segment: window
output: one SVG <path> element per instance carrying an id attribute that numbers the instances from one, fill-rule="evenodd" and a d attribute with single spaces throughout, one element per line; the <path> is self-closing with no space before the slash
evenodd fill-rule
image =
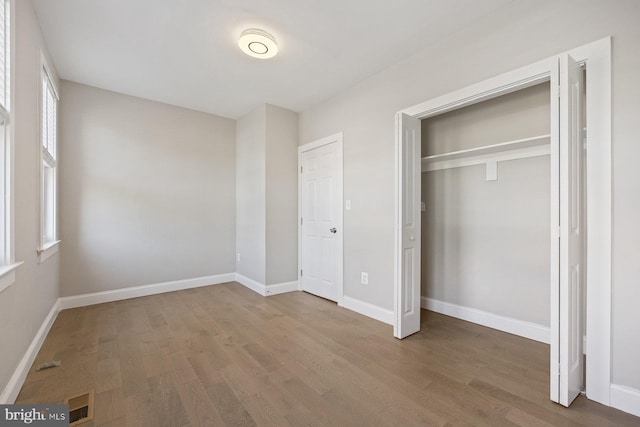
<path id="1" fill-rule="evenodd" d="M 40 262 L 42 262 L 57 250 L 57 203 L 56 179 L 57 173 L 57 113 L 58 95 L 46 63 L 43 58 L 41 97 L 41 170 L 40 233 L 41 238 L 39 251 L 40 257 Z"/>
<path id="2" fill-rule="evenodd" d="M 10 5 L 10 0 L 0 0 L 0 292 L 15 281 L 15 269 L 19 264 L 14 263 L 12 242 L 13 234 L 13 226 L 11 210 L 12 193 L 12 160 L 11 131 L 11 90 L 11 68 Z"/>

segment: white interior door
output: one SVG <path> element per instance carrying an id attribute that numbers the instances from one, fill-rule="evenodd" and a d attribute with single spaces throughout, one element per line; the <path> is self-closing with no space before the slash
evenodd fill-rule
<path id="1" fill-rule="evenodd" d="M 396 235 L 400 242 L 395 246 L 400 249 L 400 253 L 396 254 L 396 282 L 394 337 L 403 338 L 420 330 L 420 303 L 421 289 L 420 278 L 421 218 L 420 212 L 421 196 L 421 124 L 420 120 L 400 112 L 396 118 L 398 147 L 397 152 L 399 200 L 396 204 L 400 211 L 395 213 L 397 226 Z"/>
<path id="2" fill-rule="evenodd" d="M 568 407 L 583 388 L 583 363 L 582 292 L 584 292 L 586 272 L 583 253 L 584 233 L 582 210 L 584 193 L 583 163 L 583 125 L 582 121 L 583 95 L 583 70 L 567 53 L 560 57 L 560 147 L 560 294 L 559 327 L 559 403 Z"/>
<path id="3" fill-rule="evenodd" d="M 336 302 L 341 303 L 342 295 L 342 156 L 341 139 L 330 138 L 325 145 L 322 140 L 311 144 L 312 148 L 300 152 L 300 237 L 300 285 L 302 290 Z"/>

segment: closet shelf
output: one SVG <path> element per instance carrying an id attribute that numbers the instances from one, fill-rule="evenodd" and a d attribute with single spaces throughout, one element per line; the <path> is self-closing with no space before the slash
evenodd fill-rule
<path id="1" fill-rule="evenodd" d="M 512 141 L 474 148 L 435 155 L 424 157 L 422 159 L 423 161 L 430 162 L 452 160 L 487 154 L 491 154 L 511 150 L 545 145 L 550 143 L 550 135 L 546 134 Z"/>
<path id="2" fill-rule="evenodd" d="M 422 158 L 422 172 L 426 172 L 461 167 L 482 164 L 486 164 L 487 174 L 486 180 L 497 180 L 497 162 L 532 157 L 541 156 L 550 154 L 550 134 L 537 136 L 469 149 L 434 155 Z"/>

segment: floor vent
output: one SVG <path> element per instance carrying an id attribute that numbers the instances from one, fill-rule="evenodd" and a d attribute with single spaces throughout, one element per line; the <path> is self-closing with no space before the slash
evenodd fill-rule
<path id="1" fill-rule="evenodd" d="M 93 420 L 94 391 L 92 390 L 86 393 L 65 399 L 64 403 L 69 405 L 69 425 L 70 427 L 78 425 L 82 423 Z"/>

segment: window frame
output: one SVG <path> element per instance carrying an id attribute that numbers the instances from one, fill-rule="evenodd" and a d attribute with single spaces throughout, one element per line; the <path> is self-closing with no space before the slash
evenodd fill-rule
<path id="1" fill-rule="evenodd" d="M 14 121 L 13 105 L 15 104 L 14 93 L 14 75 L 12 67 L 15 62 L 15 40 L 14 0 L 0 0 L 5 5 L 5 33 L 0 35 L 5 37 L 5 75 L 0 78 L 4 79 L 5 99 L 0 100 L 0 186 L 4 191 L 0 198 L 0 293 L 15 282 L 15 271 L 23 262 L 15 262 L 14 207 L 14 147 L 13 134 L 11 126 Z"/>
<path id="2" fill-rule="evenodd" d="M 46 156 L 43 143 L 43 132 L 50 130 L 44 126 L 43 116 L 45 112 L 46 90 L 51 90 L 54 98 L 54 139 L 57 146 L 58 113 L 59 105 L 59 89 L 56 83 L 55 75 L 44 54 L 41 51 L 41 61 L 39 85 L 39 119 L 38 162 L 39 178 L 38 182 L 39 190 L 38 225 L 37 244 L 38 262 L 41 263 L 57 252 L 60 241 L 58 237 L 58 224 L 57 157 L 57 147 L 54 156 Z"/>

